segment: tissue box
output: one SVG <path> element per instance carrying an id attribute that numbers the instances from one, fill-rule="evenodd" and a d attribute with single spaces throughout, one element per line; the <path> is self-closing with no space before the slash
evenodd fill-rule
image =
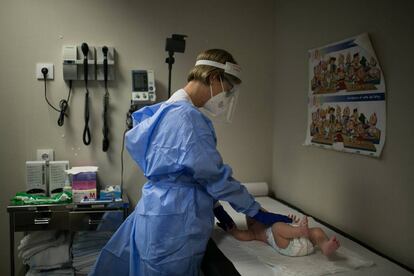
<path id="1" fill-rule="evenodd" d="M 81 173 L 74 174 L 72 177 L 72 186 L 73 202 L 81 202 L 82 199 L 96 199 L 97 190 L 96 179 L 96 172 L 79 172 Z"/>
<path id="2" fill-rule="evenodd" d="M 102 200 L 109 200 L 120 199 L 121 197 L 121 190 L 119 185 L 115 185 L 117 186 L 112 186 L 108 187 L 104 190 L 100 190 L 100 193 L 99 198 Z"/>

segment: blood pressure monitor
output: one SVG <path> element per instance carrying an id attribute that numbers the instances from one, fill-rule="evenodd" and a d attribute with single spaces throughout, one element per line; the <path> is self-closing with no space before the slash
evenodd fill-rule
<path id="1" fill-rule="evenodd" d="M 132 70 L 132 102 L 155 102 L 156 100 L 154 72 L 153 70 Z"/>

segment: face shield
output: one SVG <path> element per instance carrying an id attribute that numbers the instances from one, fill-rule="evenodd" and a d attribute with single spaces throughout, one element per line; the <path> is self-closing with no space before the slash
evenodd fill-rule
<path id="1" fill-rule="evenodd" d="M 239 79 L 241 74 L 241 67 L 238 65 L 233 63 L 227 62 L 224 64 L 217 62 L 209 60 L 199 60 L 196 62 L 196 66 L 201 65 L 206 65 L 218 68 L 223 69 L 225 74 L 223 79 L 220 77 L 223 92 L 211 98 L 205 105 L 202 109 L 207 115 L 211 116 L 214 121 L 230 123 L 232 120 L 237 103 L 239 86 L 231 81 L 230 78 L 226 78 L 226 74 L 231 75 Z M 223 82 L 227 82 L 232 88 L 228 91 L 224 90 Z"/>

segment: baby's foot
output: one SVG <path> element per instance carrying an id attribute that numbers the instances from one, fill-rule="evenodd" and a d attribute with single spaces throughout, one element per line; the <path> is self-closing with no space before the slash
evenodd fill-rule
<path id="1" fill-rule="evenodd" d="M 336 237 L 334 236 L 327 240 L 329 241 L 324 242 L 321 246 L 322 253 L 327 256 L 329 256 L 332 254 L 339 248 L 340 244 Z"/>
<path id="2" fill-rule="evenodd" d="M 302 237 L 309 237 L 309 232 L 308 221 L 307 216 L 304 216 L 300 221 L 298 226 L 301 238 Z"/>

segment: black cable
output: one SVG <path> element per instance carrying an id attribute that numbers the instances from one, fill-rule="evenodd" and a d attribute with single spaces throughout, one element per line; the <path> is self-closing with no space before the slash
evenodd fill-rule
<path id="1" fill-rule="evenodd" d="M 123 134 L 122 142 L 121 157 L 121 197 L 122 199 L 123 191 L 123 185 L 124 179 L 123 181 L 124 164 L 124 157 L 123 159 L 125 144 L 125 137 L 126 133 L 128 130 L 128 128 L 126 128 Z"/>
<path id="2" fill-rule="evenodd" d="M 49 101 L 47 97 L 46 73 L 44 76 L 44 95 L 45 99 L 49 106 L 53 108 L 56 111 L 60 113 L 59 117 L 57 122 L 59 126 L 63 126 L 64 122 L 64 117 L 68 115 L 66 113 L 68 106 L 69 108 L 69 102 L 72 89 L 72 81 L 69 81 L 69 90 L 67 99 L 62 99 L 59 103 L 59 109 L 52 105 Z"/>
<path id="3" fill-rule="evenodd" d="M 69 102 L 71 94 L 72 88 L 72 82 L 70 79 L 69 84 L 69 90 L 67 99 L 62 99 L 59 103 L 60 111 L 61 109 L 60 114 L 58 120 L 58 124 L 59 126 L 63 126 L 64 122 L 64 117 L 67 116 L 66 111 L 69 106 Z"/>
<path id="4" fill-rule="evenodd" d="M 169 64 L 168 68 L 169 67 L 168 83 L 168 98 L 172 97 L 171 96 L 171 80 L 172 68 L 172 64 Z"/>
<path id="5" fill-rule="evenodd" d="M 85 145 L 89 145 L 91 141 L 91 136 L 89 126 L 89 92 L 87 86 L 87 82 L 85 82 L 86 91 L 85 98 L 85 104 L 84 117 L 85 125 L 83 133 L 83 141 Z"/>
<path id="6" fill-rule="evenodd" d="M 103 134 L 103 138 L 102 149 L 105 153 L 109 148 L 109 132 L 108 119 L 109 99 L 109 93 L 107 88 L 105 84 L 105 92 L 103 104 L 104 108 L 103 109 L 103 130 L 102 128 Z"/>
<path id="7" fill-rule="evenodd" d="M 46 83 L 47 83 L 46 78 L 46 74 L 44 77 L 44 93 L 45 99 L 49 106 L 53 108 L 55 111 L 60 112 L 60 110 L 59 110 L 52 105 L 49 101 L 47 97 L 47 93 L 45 92 L 47 92 Z"/>
<path id="8" fill-rule="evenodd" d="M 85 125 L 83 133 L 83 141 L 85 145 L 89 145 L 91 141 L 91 136 L 89 126 L 89 93 L 87 83 L 87 78 L 88 80 L 87 74 L 87 70 L 86 68 L 85 79 L 85 87 L 86 91 L 85 98 L 84 119 Z M 87 66 L 85 66 L 84 71 Z"/>
<path id="9" fill-rule="evenodd" d="M 91 135 L 89 127 L 89 101 L 88 80 L 88 58 L 87 58 L 89 50 L 87 43 L 83 43 L 81 46 L 82 51 L 84 55 L 83 63 L 84 71 L 84 77 L 86 93 L 85 96 L 85 102 L 84 117 L 85 125 L 83 133 L 83 143 L 88 146 L 91 142 Z"/>
<path id="10" fill-rule="evenodd" d="M 109 131 L 108 120 L 109 98 L 109 94 L 107 85 L 108 77 L 108 47 L 104 46 L 102 50 L 104 56 L 103 65 L 104 73 L 104 77 L 105 93 L 103 103 L 103 127 L 102 131 L 103 133 L 103 137 L 102 148 L 103 152 L 107 152 L 109 148 Z"/>
<path id="11" fill-rule="evenodd" d="M 170 98 L 171 94 L 171 83 L 172 67 L 173 63 L 174 65 L 175 59 L 172 52 L 169 52 L 169 56 L 170 57 L 166 58 L 166 63 L 168 63 L 168 68 L 169 72 L 168 79 L 168 98 Z"/>

